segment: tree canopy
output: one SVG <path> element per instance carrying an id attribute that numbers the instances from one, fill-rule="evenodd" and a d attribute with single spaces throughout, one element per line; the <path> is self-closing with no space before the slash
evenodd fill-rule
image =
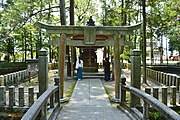
<path id="1" fill-rule="evenodd" d="M 47 23 L 56 25 L 60 24 L 60 5 L 58 0 L 2 0 L 0 4 L 1 4 L 0 15 L 0 49 L 1 53 L 0 55 L 5 54 L 8 60 L 18 60 L 23 61 L 28 58 L 33 58 L 38 56 L 38 51 L 42 46 L 49 48 L 47 41 L 55 38 L 55 36 L 46 34 L 46 33 L 38 28 L 36 24 L 38 20 L 39 21 Z M 142 1 L 136 0 L 97 0 L 99 1 L 91 0 L 75 0 L 74 8 L 75 10 L 75 25 L 85 25 L 91 15 L 96 22 L 96 25 L 103 26 L 110 26 L 129 25 L 137 23 L 142 21 Z M 167 37 L 170 41 L 169 43 L 173 50 L 176 50 L 180 52 L 180 33 L 179 35 L 180 27 L 180 4 L 179 0 L 147 0 L 146 6 L 147 22 L 147 39 L 152 39 L 159 40 L 162 35 Z M 136 44 L 140 43 L 141 39 L 141 32 L 136 31 L 134 35 L 124 37 L 128 40 L 132 41 Z M 69 23 L 69 13 L 70 1 L 66 1 L 65 12 L 66 10 L 66 16 L 67 26 Z M 55 46 L 52 50 L 56 51 Z M 152 32 L 153 30 L 153 34 L 149 34 Z M 138 41 L 137 43 L 134 41 Z"/>

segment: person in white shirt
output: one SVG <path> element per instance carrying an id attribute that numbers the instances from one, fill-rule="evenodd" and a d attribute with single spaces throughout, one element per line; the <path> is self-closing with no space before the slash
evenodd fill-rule
<path id="1" fill-rule="evenodd" d="M 78 80 L 82 80 L 82 76 L 83 66 L 83 60 L 82 62 L 81 57 L 79 57 L 76 62 L 76 67 L 75 67 L 77 70 L 77 76 Z"/>

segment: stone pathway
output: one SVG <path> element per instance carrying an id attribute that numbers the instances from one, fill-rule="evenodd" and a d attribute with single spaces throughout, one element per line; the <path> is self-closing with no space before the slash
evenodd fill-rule
<path id="1" fill-rule="evenodd" d="M 84 79 L 80 81 L 77 81 L 76 85 L 71 98 L 69 104 L 63 107 L 63 108 L 60 112 L 57 118 L 59 120 L 117 120 L 121 119 L 126 120 L 131 120 L 131 119 L 128 115 L 124 113 L 120 110 L 115 107 L 111 106 L 107 95 L 100 79 Z"/>

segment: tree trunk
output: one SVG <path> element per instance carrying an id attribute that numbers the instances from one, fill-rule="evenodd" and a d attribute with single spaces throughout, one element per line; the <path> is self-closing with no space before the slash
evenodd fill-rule
<path id="1" fill-rule="evenodd" d="M 150 47 L 151 53 L 150 51 L 151 55 L 150 54 L 151 61 L 151 66 L 154 62 L 154 58 L 153 47 L 153 38 L 152 25 L 150 28 L 151 33 L 150 36 L 151 40 L 150 38 Z"/>
<path id="2" fill-rule="evenodd" d="M 146 11 L 145 6 L 146 8 L 146 0 L 142 0 L 143 14 L 143 83 L 146 83 Z"/>
<path id="3" fill-rule="evenodd" d="M 32 37 L 32 32 L 30 30 L 30 37 L 31 49 L 31 59 L 33 59 L 33 50 Z"/>
<path id="4" fill-rule="evenodd" d="M 27 46 L 26 33 L 26 29 L 24 29 L 24 40 L 25 44 L 24 42 L 25 47 L 24 51 L 25 50 L 24 54 L 25 52 L 25 61 L 26 63 L 27 55 Z"/>
<path id="5" fill-rule="evenodd" d="M 71 48 L 71 67 L 70 65 L 72 73 L 71 76 L 74 76 L 74 72 L 76 57 L 76 49 L 73 45 Z M 70 0 L 70 25 L 74 25 L 74 0 Z"/>

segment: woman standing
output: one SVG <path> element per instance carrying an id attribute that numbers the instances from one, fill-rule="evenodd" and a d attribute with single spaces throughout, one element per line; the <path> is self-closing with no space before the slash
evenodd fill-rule
<path id="1" fill-rule="evenodd" d="M 83 62 L 80 57 L 79 57 L 76 62 L 76 67 L 75 67 L 77 70 L 77 76 L 78 80 L 82 80 L 82 76 L 83 66 Z"/>

